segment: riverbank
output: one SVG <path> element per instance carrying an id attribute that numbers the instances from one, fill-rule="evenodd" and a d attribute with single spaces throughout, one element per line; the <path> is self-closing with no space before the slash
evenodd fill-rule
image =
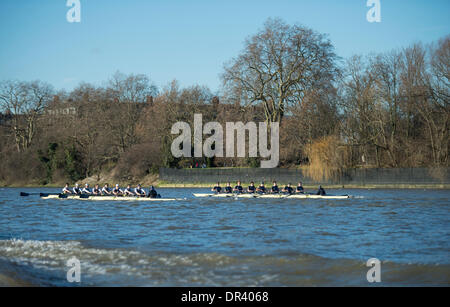
<path id="1" fill-rule="evenodd" d="M 341 185 L 332 184 L 330 185 L 322 185 L 327 189 L 443 189 L 441 190 L 450 189 L 450 184 L 423 184 L 419 185 L 397 184 L 380 184 L 376 185 L 372 184 L 368 185 L 361 184 Z M 217 184 L 215 182 L 205 183 L 173 183 L 161 181 L 153 181 L 151 184 L 158 188 L 211 188 Z M 21 184 L 14 184 L 8 185 L 0 184 L 0 188 L 62 188 L 64 184 L 50 184 L 46 185 L 30 184 L 25 185 Z M 308 190 L 313 190 L 318 188 L 318 185 L 308 184 L 303 184 L 304 188 Z M 284 187 L 287 183 L 278 182 L 279 187 Z M 243 187 L 247 187 L 250 183 L 242 183 Z M 270 187 L 272 183 L 268 182 L 265 187 Z M 119 184 L 122 188 L 129 183 Z M 226 182 L 221 182 L 222 186 L 225 186 Z M 232 182 L 232 186 L 234 186 L 236 182 Z M 144 184 L 145 187 L 150 184 Z M 293 184 L 294 188 L 297 184 Z M 254 184 L 258 186 L 258 183 Z"/>
<path id="2" fill-rule="evenodd" d="M 295 187 L 300 180 L 306 189 L 316 189 L 320 184 L 328 189 L 340 189 L 344 188 L 353 189 L 450 189 L 450 168 L 424 168 L 396 169 L 350 169 L 342 172 L 338 178 L 330 178 L 322 180 L 312 179 L 304 169 L 279 169 L 225 168 L 195 169 L 161 169 L 159 174 L 150 174 L 142 178 L 117 179 L 118 175 L 111 172 L 106 172 L 77 181 L 81 185 L 87 183 L 93 186 L 97 183 L 102 186 L 107 183 L 111 186 L 118 183 L 122 188 L 128 184 L 135 185 L 140 184 L 145 187 L 152 185 L 161 188 L 212 188 L 218 181 L 224 186 L 228 181 L 234 186 L 236 182 L 240 180 L 243 186 L 248 186 L 251 180 L 258 186 L 261 181 L 265 181 L 266 187 L 270 187 L 273 180 L 277 181 L 279 186 L 283 187 L 289 182 Z M 61 188 L 66 182 L 60 181 L 44 185 L 34 182 L 18 182 L 12 183 L 0 182 L 0 187 Z M 70 186 L 75 182 L 69 182 Z"/>
<path id="3" fill-rule="evenodd" d="M 418 185 L 398 184 L 380 184 L 376 185 L 372 184 L 368 185 L 360 184 L 340 185 L 334 184 L 326 185 L 322 185 L 327 189 L 443 189 L 441 190 L 450 189 L 450 184 L 422 184 Z M 216 182 L 204 183 L 173 183 L 157 180 L 149 184 L 144 184 L 144 186 L 153 185 L 158 188 L 211 188 L 217 184 Z M 50 184 L 46 185 L 30 184 L 14 184 L 8 185 L 0 184 L 0 188 L 62 188 L 64 184 Z M 313 190 L 318 188 L 318 185 L 314 184 L 303 184 L 304 188 L 308 190 Z M 277 182 L 280 188 L 284 187 L 287 183 Z M 118 183 L 122 187 L 126 186 L 129 183 Z M 247 187 L 250 183 L 242 183 L 243 188 Z M 267 182 L 265 187 L 270 187 L 272 183 Z M 220 183 L 224 187 L 226 184 L 226 180 Z M 235 182 L 234 181 L 230 183 L 234 186 Z M 255 185 L 260 184 L 257 181 Z M 293 184 L 294 188 L 297 184 Z M 85 182 L 81 180 L 80 182 Z"/>
<path id="4" fill-rule="evenodd" d="M 407 168 L 385 169 L 370 168 L 364 169 L 350 169 L 344 170 L 332 177 L 316 176 L 312 177 L 310 173 L 307 169 L 284 169 L 280 168 L 270 169 L 248 168 L 220 168 L 198 169 L 174 169 L 162 168 L 159 172 L 159 176 L 158 185 L 162 187 L 193 187 L 202 188 L 214 186 L 218 181 L 223 185 L 227 182 L 231 182 L 233 186 L 237 181 L 241 181 L 245 187 L 250 181 L 254 181 L 256 186 L 263 181 L 267 186 L 271 186 L 274 179 L 280 187 L 290 183 L 295 186 L 300 180 L 305 188 L 312 188 L 316 189 L 319 185 L 329 188 L 337 189 L 344 188 L 367 189 L 450 189 L 450 168 L 441 167 L 443 168 Z"/>
<path id="5" fill-rule="evenodd" d="M 118 184 L 122 187 L 125 187 L 129 184 L 134 186 L 135 185 L 140 184 L 146 187 L 151 185 L 158 186 L 158 175 L 152 174 L 139 179 L 131 179 L 130 181 L 118 180 L 112 175 L 108 173 L 109 174 L 103 174 L 100 176 L 93 176 L 83 179 L 76 181 L 81 185 L 87 183 L 92 187 L 96 184 L 102 186 L 107 183 L 111 186 Z M 0 188 L 62 188 L 67 181 L 71 186 L 76 182 L 71 182 L 68 180 L 66 181 L 53 182 L 45 185 L 34 182 L 18 182 L 8 183 L 0 181 Z"/>
<path id="6" fill-rule="evenodd" d="M 362 185 L 364 184 L 356 185 L 358 184 L 344 185 L 340 185 L 332 184 L 330 185 L 324 185 L 325 188 L 330 189 L 450 189 L 450 184 L 440 184 L 418 185 L 396 184 Z M 170 183 L 161 181 L 156 184 L 157 187 L 162 188 L 210 188 L 216 185 L 218 183 L 188 183 L 184 184 L 178 183 Z M 307 184 L 302 186 L 306 189 L 317 189 L 319 185 Z M 284 187 L 287 183 L 277 182 L 280 188 Z M 266 182 L 266 187 L 270 187 L 272 185 L 270 182 Z M 247 187 L 250 183 L 242 183 L 243 187 Z M 224 187 L 226 183 L 225 181 L 220 184 Z M 234 186 L 236 182 L 232 182 L 231 185 Z M 293 184 L 294 188 L 297 184 Z M 255 185 L 259 185 L 256 182 Z"/>

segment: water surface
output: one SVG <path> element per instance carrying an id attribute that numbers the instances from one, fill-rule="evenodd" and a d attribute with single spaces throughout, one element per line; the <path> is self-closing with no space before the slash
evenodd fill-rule
<path id="1" fill-rule="evenodd" d="M 348 200 L 194 199 L 191 192 L 206 193 L 207 189 L 164 189 L 158 190 L 164 197 L 183 198 L 187 200 L 160 203 L 156 202 L 97 202 L 74 200 L 42 200 L 37 196 L 19 197 L 19 192 L 57 192 L 57 189 L 14 189 L 0 188 L 0 285 L 18 285 L 72 286 L 66 281 L 67 260 L 75 256 L 81 261 L 82 286 L 114 285 L 127 286 L 354 286 L 368 286 L 366 260 L 376 257 L 382 261 L 382 285 L 450 285 L 449 202 L 450 190 L 334 190 L 331 194 L 348 194 L 358 196 Z"/>

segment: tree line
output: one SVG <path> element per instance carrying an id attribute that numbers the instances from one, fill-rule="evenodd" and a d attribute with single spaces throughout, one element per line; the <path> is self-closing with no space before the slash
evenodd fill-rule
<path id="1" fill-rule="evenodd" d="M 49 83 L 8 80 L 0 82 L 0 182 L 4 184 L 36 183 L 43 184 L 78 180 L 107 173 L 120 181 L 137 181 L 148 175 L 157 173 L 160 167 L 190 167 L 198 163 L 213 167 L 259 167 L 259 158 L 174 158 L 170 151 L 172 141 L 176 136 L 170 134 L 172 125 L 179 121 L 187 122 L 192 126 L 195 113 L 203 113 L 203 121 L 232 122 L 280 122 L 280 167 L 305 167 L 316 178 L 334 176 L 344 169 L 355 167 L 440 167 L 449 165 L 449 85 L 450 35 L 428 45 L 417 43 L 402 49 L 377 54 L 359 55 L 344 60 L 335 54 L 333 44 L 325 35 L 301 25 L 290 25 L 279 19 L 269 19 L 258 33 L 248 38 L 241 53 L 224 65 L 222 75 L 223 87 L 220 93 L 213 93 L 208 87 L 199 85 L 183 88 L 175 81 L 159 89 L 147 75 L 115 73 L 103 87 L 83 82 L 71 91 L 55 90 Z"/>

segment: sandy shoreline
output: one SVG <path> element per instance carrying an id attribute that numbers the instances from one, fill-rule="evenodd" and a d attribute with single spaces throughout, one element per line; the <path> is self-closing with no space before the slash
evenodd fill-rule
<path id="1" fill-rule="evenodd" d="M 22 280 L 11 277 L 0 273 L 0 287 L 27 287 L 32 286 L 32 285 Z"/>

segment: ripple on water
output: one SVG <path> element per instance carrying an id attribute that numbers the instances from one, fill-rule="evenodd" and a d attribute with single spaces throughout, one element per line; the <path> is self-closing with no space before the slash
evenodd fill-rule
<path id="1" fill-rule="evenodd" d="M 259 256 L 243 255 L 236 257 L 215 253 L 172 254 L 163 252 L 148 254 L 132 250 L 88 248 L 77 242 L 7 240 L 0 242 L 0 256 L 21 265 L 33 265 L 40 270 L 47 270 L 49 276 L 58 276 L 60 268 L 64 266 L 67 259 L 74 256 L 82 260 L 83 270 L 83 285 L 109 285 L 119 283 L 133 285 L 171 285 L 248 286 L 286 285 L 290 286 L 309 285 L 358 285 L 366 283 L 365 277 L 366 267 L 364 261 L 326 259 L 312 255 L 299 254 L 294 251 L 280 251 L 277 256 L 267 255 Z M 383 281 L 385 285 L 399 283 L 416 285 L 449 284 L 449 265 L 408 265 L 389 262 L 383 262 Z M 63 286 L 65 282 L 57 278 L 49 278 L 50 282 Z"/>
<path id="2" fill-rule="evenodd" d="M 108 279 L 117 281 L 121 284 L 156 285 L 183 285 L 184 281 L 196 285 L 266 285 L 278 285 L 324 284 L 339 280 L 338 274 L 327 279 L 319 272 L 328 272 L 321 261 L 330 261 L 333 267 L 330 272 L 338 271 L 337 265 L 346 265 L 338 259 L 351 259 L 343 273 L 364 276 L 354 268 L 365 269 L 364 261 L 371 257 L 390 260 L 395 264 L 391 272 L 410 270 L 400 264 L 409 263 L 415 265 L 440 263 L 441 275 L 447 272 L 449 245 L 446 239 L 449 235 L 449 192 L 442 191 L 426 195 L 421 191 L 368 191 L 350 190 L 337 193 L 357 195 L 361 193 L 365 197 L 341 201 L 327 201 L 313 200 L 297 201 L 239 200 L 195 199 L 167 204 L 115 203 L 98 203 L 54 200 L 43 201 L 36 197 L 22 198 L 6 193 L 0 194 L 0 214 L 6 223 L 0 223 L 0 238 L 24 238 L 24 246 L 7 244 L 0 252 L 0 258 L 45 270 L 61 265 L 70 252 L 61 250 L 61 246 L 73 248 L 76 254 L 86 256 L 87 265 L 98 265 L 89 270 L 92 284 L 113 284 Z M 229 258 L 223 269 L 202 260 L 197 261 L 193 255 L 215 254 Z M 189 196 L 190 191 L 178 189 L 164 191 L 168 196 L 180 198 Z M 180 256 L 196 268 L 186 267 L 174 256 Z M 435 278 L 442 281 L 446 279 L 432 273 L 420 280 Z M 175 266 L 158 262 L 155 252 Z M 412 271 L 424 274 L 422 267 L 413 267 Z M 61 242 L 46 246 L 35 242 Z M 6 252 L 9 247 L 18 254 Z M 305 255 L 315 255 L 311 261 Z M 218 262 L 225 260 L 210 256 Z M 297 274 L 311 274 L 308 278 Z M 307 265 L 300 269 L 296 265 Z M 79 242 L 74 247 L 71 242 Z M 138 257 L 130 252 L 138 252 Z"/>

